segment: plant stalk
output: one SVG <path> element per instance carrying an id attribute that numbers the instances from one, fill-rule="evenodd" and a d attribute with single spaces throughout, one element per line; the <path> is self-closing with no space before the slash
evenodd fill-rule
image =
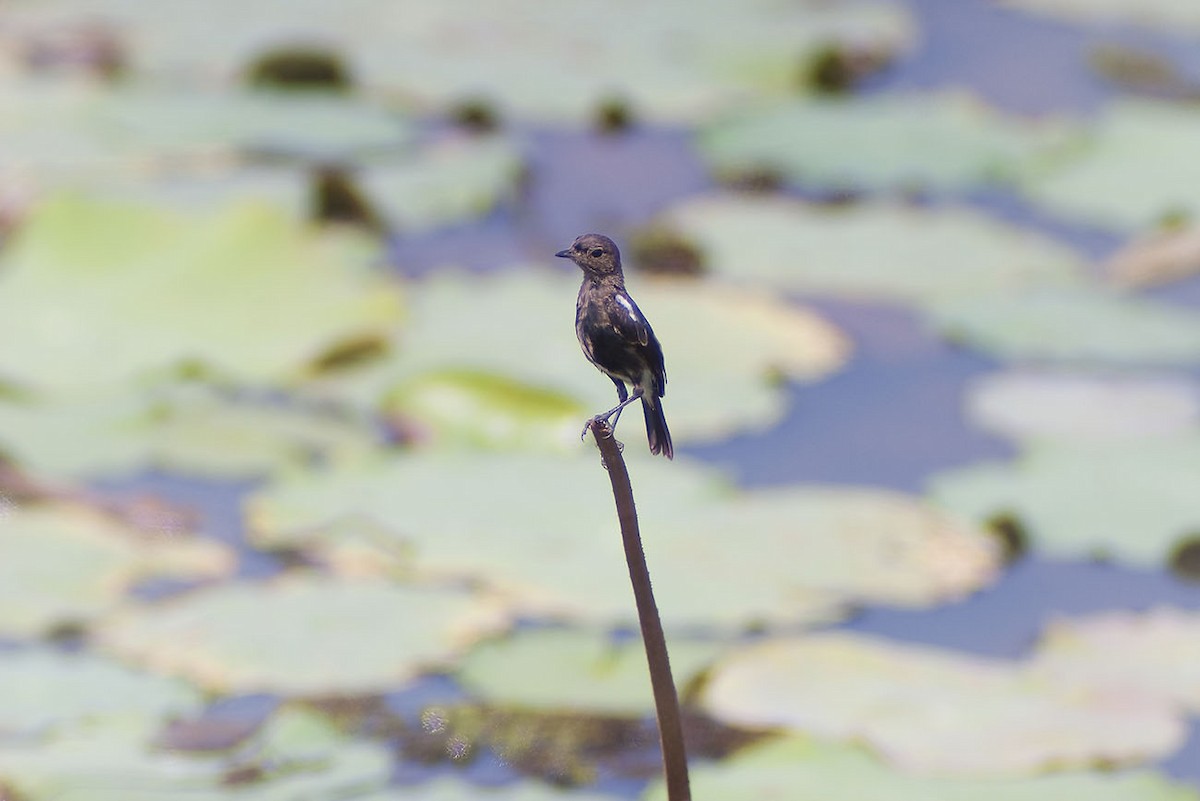
<path id="1" fill-rule="evenodd" d="M 641 539 L 629 474 L 612 428 L 606 420 L 596 417 L 589 424 L 611 482 L 650 675 L 656 710 L 668 801 L 690 801 L 691 797 L 687 762 L 678 697 L 672 676 L 663 629 L 654 597 Z"/>

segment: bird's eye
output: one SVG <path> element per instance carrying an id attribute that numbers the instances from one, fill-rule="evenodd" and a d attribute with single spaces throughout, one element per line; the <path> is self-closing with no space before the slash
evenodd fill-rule
<path id="1" fill-rule="evenodd" d="M 600 258 L 603 254 L 603 250 L 599 248 L 591 249 L 590 256 L 593 258 Z"/>

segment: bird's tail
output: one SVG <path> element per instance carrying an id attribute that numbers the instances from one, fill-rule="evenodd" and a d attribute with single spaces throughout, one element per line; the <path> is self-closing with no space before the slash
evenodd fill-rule
<path id="1" fill-rule="evenodd" d="M 661 402 L 656 399 L 651 399 L 643 396 L 642 403 L 645 419 L 650 450 L 654 454 L 661 454 L 673 460 L 673 447 Z"/>

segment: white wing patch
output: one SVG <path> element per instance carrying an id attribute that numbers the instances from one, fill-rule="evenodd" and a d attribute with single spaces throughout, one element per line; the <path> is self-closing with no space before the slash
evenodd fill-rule
<path id="1" fill-rule="evenodd" d="M 628 298 L 621 294 L 617 294 L 616 297 L 617 302 L 625 308 L 629 313 L 631 318 L 635 320 L 640 319 L 632 303 Z"/>

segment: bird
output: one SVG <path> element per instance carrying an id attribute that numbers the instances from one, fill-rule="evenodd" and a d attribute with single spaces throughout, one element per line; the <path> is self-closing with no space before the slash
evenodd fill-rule
<path id="1" fill-rule="evenodd" d="M 623 409 L 637 399 L 642 401 L 650 452 L 673 459 L 673 447 L 662 404 L 667 381 L 662 348 L 649 322 L 626 290 L 619 249 L 613 240 L 601 234 L 589 233 L 577 237 L 570 247 L 555 253 L 556 257 L 571 259 L 584 273 L 577 300 L 575 325 L 576 333 L 585 357 L 612 380 L 617 390 L 619 404 L 593 419 L 611 420 L 614 427 Z"/>

